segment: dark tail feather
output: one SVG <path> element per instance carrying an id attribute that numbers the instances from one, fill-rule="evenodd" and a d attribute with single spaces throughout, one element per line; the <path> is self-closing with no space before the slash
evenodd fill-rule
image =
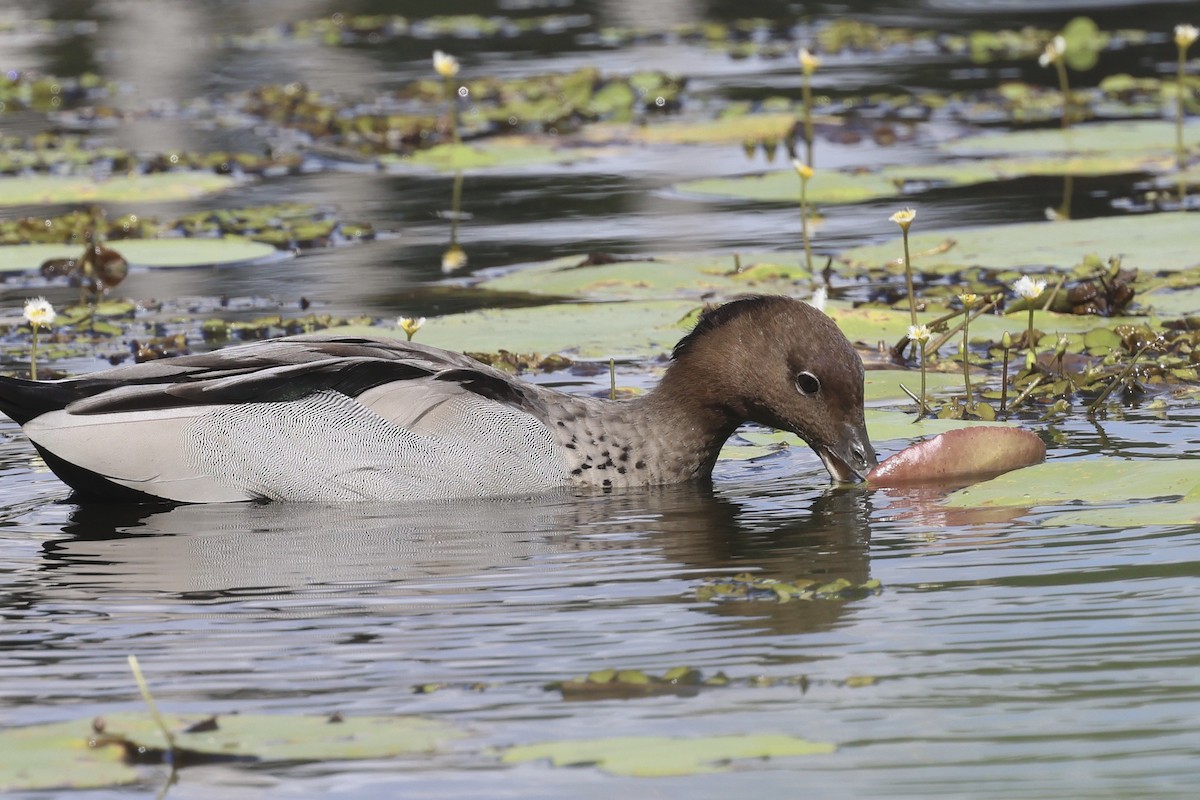
<path id="1" fill-rule="evenodd" d="M 63 408 L 77 397 L 77 392 L 72 390 L 69 384 L 38 382 L 0 376 L 0 411 L 21 425 L 46 412 Z"/>

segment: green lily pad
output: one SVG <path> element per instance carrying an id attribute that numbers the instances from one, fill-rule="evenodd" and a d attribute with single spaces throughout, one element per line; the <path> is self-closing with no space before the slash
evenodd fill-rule
<path id="1" fill-rule="evenodd" d="M 738 144 L 748 141 L 773 140 L 784 141 L 797 121 L 797 115 L 790 113 L 733 114 L 710 120 L 674 119 L 647 125 L 631 125 L 612 123 L 602 123 L 589 126 L 579 135 L 582 140 L 595 143 L 608 142 L 634 142 L 646 144 Z"/>
<path id="2" fill-rule="evenodd" d="M 1099 153 L 1063 158 L 1019 158 L 973 159 L 950 163 L 910 166 L 894 166 L 872 171 L 852 172 L 818 170 L 807 185 L 808 202 L 827 205 L 863 202 L 902 195 L 913 188 L 927 185 L 950 186 L 966 186 L 1027 176 L 1095 176 L 1170 169 L 1174 161 L 1164 154 L 1150 155 L 1138 151 L 1131 153 Z M 768 202 L 800 202 L 800 181 L 793 169 L 787 169 L 763 174 L 722 178 L 701 179 L 679 183 L 676 187 L 684 193 Z"/>
<path id="3" fill-rule="evenodd" d="M 1049 269 L 1068 270 L 1087 254 L 1122 255 L 1125 265 L 1164 271 L 1177 271 L 1200 265 L 1200 254 L 1195 247 L 1196 216 L 1185 212 L 1176 212 L 1072 221 L 1026 223 L 981 227 L 942 232 L 920 232 L 915 227 L 910 239 L 913 267 L 924 273 L 954 273 L 972 266 L 1040 272 Z M 895 241 L 851 249 L 840 253 L 840 261 L 852 267 L 876 267 L 895 261 L 903 252 L 898 234 Z"/>
<path id="4" fill-rule="evenodd" d="M 693 313 L 699 305 L 691 301 L 659 300 L 657 301 L 561 304 L 515 309 L 492 309 L 431 318 L 415 338 L 421 342 L 460 352 L 496 352 L 502 349 L 522 353 L 566 353 L 578 358 L 647 357 L 669 352 L 694 322 Z M 382 326 L 343 326 L 328 329 L 329 334 L 388 336 L 400 337 L 404 335 L 398 328 Z"/>
<path id="5" fill-rule="evenodd" d="M 400 171 L 411 167 L 431 169 L 447 172 L 489 169 L 512 169 L 534 165 L 555 164 L 569 164 L 614 154 L 615 148 L 598 146 L 588 147 L 566 146 L 561 142 L 543 137 L 514 136 L 492 138 L 469 144 L 444 144 L 414 152 L 409 155 L 384 154 L 379 157 L 380 164 L 392 171 Z"/>
<path id="6" fill-rule="evenodd" d="M 346 717 L 336 721 L 321 717 L 234 714 L 220 717 L 190 733 L 181 732 L 198 721 L 167 716 L 166 721 L 176 736 L 176 746 L 218 760 L 241 757 L 257 761 L 313 761 L 386 758 L 404 755 L 431 753 L 466 734 L 461 730 L 443 722 L 417 717 Z M 0 791 L 100 787 L 132 783 L 142 778 L 138 770 L 124 760 L 125 746 L 103 743 L 115 737 L 145 748 L 164 749 L 167 743 L 149 716 L 129 713 L 105 716 L 103 736 L 96 733 L 90 720 L 55 723 L 0 731 L 0 750 L 6 754 L 0 765 Z"/>
<path id="7" fill-rule="evenodd" d="M 1120 508 L 1099 508 L 1056 514 L 1049 521 L 1055 525 L 1126 529 L 1139 528 L 1150 525 L 1173 526 L 1193 526 L 1200 522 L 1200 501 L 1153 501 L 1155 502 L 1136 503 Z"/>
<path id="8" fill-rule="evenodd" d="M 155 202 L 193 199 L 229 189 L 237 184 L 237 180 L 230 176 L 200 171 L 183 171 L 138 175 L 119 175 L 100 181 L 72 176 L 35 175 L 0 179 L 0 206 L 71 204 L 106 202 Z"/>
<path id="9" fill-rule="evenodd" d="M 185 238 L 126 240 L 110 243 L 131 265 L 154 268 L 197 267 L 202 266 L 225 266 L 288 257 L 270 245 L 237 236 L 228 236 L 220 238 Z M 32 244 L 0 246 L 0 272 L 36 271 L 45 260 L 78 257 L 83 249 L 76 245 Z"/>
<path id="10" fill-rule="evenodd" d="M 907 394 L 900 388 L 901 384 L 915 393 L 920 390 L 920 374 L 918 370 L 868 370 L 865 375 L 864 388 L 865 401 L 868 405 L 875 404 L 900 402 L 905 403 L 912 402 Z M 963 387 L 963 380 L 960 372 L 948 372 L 928 371 L 926 377 L 926 391 L 931 396 L 944 391 L 961 391 Z M 927 432 L 942 432 L 943 429 L 926 431 L 916 429 L 914 425 L 911 429 L 917 434 L 923 434 Z M 871 430 L 873 438 L 877 438 L 874 430 Z M 925 420 L 922 422 L 933 422 L 933 420 Z"/>
<path id="11" fill-rule="evenodd" d="M 733 768 L 732 760 L 773 758 L 833 753 L 836 749 L 834 745 L 781 734 L 760 734 L 739 736 L 714 736 L 699 738 L 678 738 L 639 736 L 575 740 L 514 746 L 502 751 L 502 763 L 511 764 L 548 759 L 554 766 L 592 765 L 609 774 L 639 777 L 663 777 L 728 771 Z"/>
<path id="12" fill-rule="evenodd" d="M 826 311 L 850 340 L 874 346 L 881 342 L 891 346 L 905 336 L 911 321 L 909 311 L 867 306 L 855 308 L 845 301 L 828 301 Z M 1084 333 L 1100 325 L 1107 327 L 1119 324 L 1143 325 L 1146 320 L 1139 318 L 1105 318 L 1101 323 L 1094 317 L 1050 312 L 1036 311 L 1034 316 L 1037 329 L 1051 335 L 1061 333 Z M 1028 324 L 1027 314 L 1007 315 L 985 314 L 972 319 L 969 331 L 972 342 L 996 342 L 1007 332 L 1015 338 L 1019 337 Z M 938 315 L 923 312 L 918 314 L 918 322 L 928 324 Z M 916 391 L 919 387 L 919 373 L 915 373 L 907 387 Z M 955 336 L 945 347 L 956 348 L 962 336 Z M 950 324 L 956 324 L 961 320 L 952 320 Z M 931 371 L 926 379 L 933 377 Z"/>
<path id="13" fill-rule="evenodd" d="M 905 412 L 877 409 L 866 409 L 867 430 L 873 442 L 882 442 L 892 440 L 909 440 L 922 437 L 932 436 L 954 430 L 979 427 L 1012 427 L 1017 423 L 927 418 L 916 421 L 915 403 L 908 401 L 915 409 L 911 412 Z M 961 375 L 955 386 L 962 390 Z"/>
<path id="14" fill-rule="evenodd" d="M 944 501 L 948 506 L 966 508 L 998 506 L 1036 506 L 1072 504 L 1117 505 L 1136 500 L 1183 496 L 1196 489 L 1200 481 L 1197 477 L 1197 461 L 1188 459 L 1168 460 L 1127 460 L 1116 458 L 1056 460 L 1003 475 L 992 480 L 954 492 Z"/>
<path id="15" fill-rule="evenodd" d="M 981 154 L 995 154 L 1136 153 L 1147 157 L 1155 155 L 1167 156 L 1174 153 L 1175 141 L 1174 123 L 1164 120 L 1124 121 L 1091 123 L 1073 126 L 1067 130 L 1055 129 L 1025 130 L 973 135 L 944 143 L 940 148 L 945 152 L 960 156 L 977 156 Z M 1200 144 L 1200 129 L 1195 126 L 1184 126 L 1184 143 L 1187 148 Z"/>
<path id="16" fill-rule="evenodd" d="M 789 291 L 796 282 L 810 277 L 802 265 L 804 254 L 777 252 L 740 254 L 737 261 L 729 255 L 666 254 L 653 259 L 580 266 L 580 256 L 562 258 L 529 266 L 481 283 L 482 288 L 499 291 L 578 297 L 594 300 L 657 299 L 676 297 L 698 298 L 711 293 L 738 293 L 748 291 Z M 741 271 L 735 272 L 736 265 L 740 265 Z"/>

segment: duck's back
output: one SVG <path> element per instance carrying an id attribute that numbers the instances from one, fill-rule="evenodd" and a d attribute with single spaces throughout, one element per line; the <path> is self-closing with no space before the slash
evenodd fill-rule
<path id="1" fill-rule="evenodd" d="M 184 502 L 225 502 L 252 499 L 317 500 L 425 500 L 531 492 L 567 483 L 567 471 L 553 434 L 539 415 L 538 391 L 462 356 L 416 345 L 330 337 L 294 337 L 288 340 L 106 371 L 77 381 L 46 384 L 21 383 L 24 404 L 25 430 L 57 474 L 81 493 L 113 499 L 152 497 Z M 47 410 L 32 414 L 41 385 Z"/>

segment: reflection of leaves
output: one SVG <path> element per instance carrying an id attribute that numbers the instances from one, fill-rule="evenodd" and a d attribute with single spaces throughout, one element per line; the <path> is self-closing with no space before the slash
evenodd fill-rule
<path id="1" fill-rule="evenodd" d="M 510 747 L 502 752 L 501 760 L 507 764 L 547 759 L 555 766 L 593 765 L 610 774 L 627 776 L 656 777 L 727 771 L 734 766 L 729 762 L 739 759 L 759 759 L 833 753 L 835 745 L 784 735 L 759 734 L 755 735 L 676 738 L 642 736 L 560 741 Z"/>

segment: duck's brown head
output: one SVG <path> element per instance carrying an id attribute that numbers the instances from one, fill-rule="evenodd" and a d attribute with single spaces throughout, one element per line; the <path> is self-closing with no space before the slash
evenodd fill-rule
<path id="1" fill-rule="evenodd" d="M 690 394 L 694 404 L 726 418 L 727 432 L 745 420 L 796 433 L 818 453 L 834 480 L 859 481 L 878 462 L 866 430 L 863 403 L 864 370 L 860 358 L 842 332 L 826 314 L 801 301 L 781 296 L 750 296 L 704 312 L 693 331 L 677 344 L 668 378 L 683 383 L 676 389 Z"/>

